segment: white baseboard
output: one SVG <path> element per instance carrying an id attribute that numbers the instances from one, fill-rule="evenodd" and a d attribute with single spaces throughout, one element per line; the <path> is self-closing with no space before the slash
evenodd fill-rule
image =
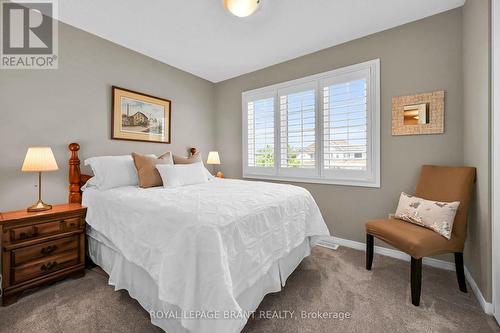
<path id="1" fill-rule="evenodd" d="M 322 237 L 318 245 L 336 250 L 335 245 L 338 249 L 339 245 L 363 251 L 366 251 L 366 244 L 361 242 L 334 237 Z M 483 296 L 477 284 L 466 267 L 465 268 L 465 276 L 473 292 L 485 313 L 491 315 L 493 314 L 493 307 L 492 303 L 488 303 Z M 406 261 L 410 261 L 410 256 L 407 254 L 398 250 L 388 248 L 379 246 L 374 246 L 374 253 Z M 447 261 L 431 258 L 423 258 L 422 264 L 450 271 L 455 271 L 455 264 Z"/>
<path id="2" fill-rule="evenodd" d="M 486 314 L 493 315 L 493 304 L 486 301 L 481 292 L 475 281 L 472 277 L 466 266 L 464 269 L 466 279 L 468 282 L 473 292 L 481 306 Z"/>

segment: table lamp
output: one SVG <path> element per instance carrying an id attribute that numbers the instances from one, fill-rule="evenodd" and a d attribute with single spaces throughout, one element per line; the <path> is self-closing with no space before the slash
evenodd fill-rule
<path id="1" fill-rule="evenodd" d="M 224 178 L 224 174 L 223 173 L 219 171 L 217 172 L 215 173 L 216 167 L 215 166 L 221 164 L 220 161 L 219 155 L 217 151 L 210 151 L 207 160 L 207 164 L 214 165 L 214 171 L 215 175 L 220 178 Z"/>
<path id="2" fill-rule="evenodd" d="M 52 206 L 44 203 L 41 198 L 41 193 L 42 189 L 41 184 L 41 173 L 47 171 L 53 171 L 58 170 L 58 167 L 52 151 L 50 147 L 32 147 L 28 149 L 22 168 L 22 172 L 38 172 L 38 201 L 27 209 L 28 212 L 38 212 L 42 211 L 49 210 L 53 207 Z"/>

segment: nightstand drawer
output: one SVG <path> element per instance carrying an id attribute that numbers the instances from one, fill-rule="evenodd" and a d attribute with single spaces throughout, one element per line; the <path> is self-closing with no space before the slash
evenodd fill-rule
<path id="1" fill-rule="evenodd" d="M 11 242 L 15 242 L 27 240 L 37 237 L 49 235 L 58 233 L 63 231 L 63 226 L 62 221 L 52 221 L 50 222 L 37 224 L 29 226 L 14 228 L 10 230 L 10 238 Z"/>
<path id="2" fill-rule="evenodd" d="M 79 261 L 79 254 L 77 250 L 69 251 L 56 255 L 25 263 L 25 264 L 13 268 L 12 282 L 15 284 L 58 271 L 58 270 L 72 266 L 77 265 Z"/>
<path id="3" fill-rule="evenodd" d="M 70 218 L 64 220 L 65 230 L 66 231 L 70 231 L 78 229 L 83 227 L 85 223 L 84 219 L 80 218 Z"/>
<path id="4" fill-rule="evenodd" d="M 76 251 L 79 245 L 79 236 L 72 236 L 53 241 L 18 249 L 12 251 L 12 266 L 18 266 L 26 262 L 36 260 L 40 258 L 46 257 L 69 251 L 73 250 Z"/>

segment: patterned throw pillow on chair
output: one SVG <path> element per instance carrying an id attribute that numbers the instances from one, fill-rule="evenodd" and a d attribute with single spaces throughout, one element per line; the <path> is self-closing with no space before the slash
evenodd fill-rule
<path id="1" fill-rule="evenodd" d="M 451 238 L 453 224 L 460 202 L 442 202 L 427 200 L 418 197 L 412 196 L 402 192 L 400 198 L 395 217 L 402 220 L 428 228 L 438 233 L 448 239 Z"/>

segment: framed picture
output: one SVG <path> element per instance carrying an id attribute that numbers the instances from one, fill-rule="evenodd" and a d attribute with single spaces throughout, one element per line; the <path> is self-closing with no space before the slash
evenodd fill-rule
<path id="1" fill-rule="evenodd" d="M 171 113 L 171 101 L 118 87 L 112 86 L 112 139 L 139 141 L 165 143 L 170 143 Z"/>

